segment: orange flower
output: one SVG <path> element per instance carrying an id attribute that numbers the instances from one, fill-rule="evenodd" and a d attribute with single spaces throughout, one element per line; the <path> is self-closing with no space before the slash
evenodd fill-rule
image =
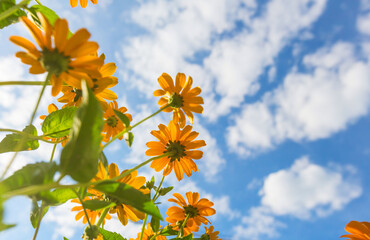
<path id="1" fill-rule="evenodd" d="M 345 237 L 351 240 L 370 240 L 370 223 L 368 222 L 363 222 L 351 221 L 346 225 L 345 230 L 351 234 L 342 235 L 341 237 Z"/>
<path id="2" fill-rule="evenodd" d="M 100 102 L 103 108 L 106 109 L 108 104 L 107 104 L 106 100 L 113 100 L 117 99 L 117 95 L 112 91 L 108 89 L 114 86 L 118 83 L 118 79 L 116 77 L 112 76 L 115 72 L 117 68 L 114 63 L 107 63 L 98 69 L 101 75 L 101 77 L 96 78 L 92 78 L 93 83 L 92 90 L 94 94 Z M 82 101 L 82 92 L 81 88 L 77 88 L 69 86 L 63 86 L 62 91 L 64 95 L 57 100 L 62 103 L 66 103 L 65 107 L 66 106 L 79 106 Z M 99 57 L 104 61 L 104 55 Z"/>
<path id="3" fill-rule="evenodd" d="M 77 88 L 81 88 L 81 79 L 85 79 L 91 88 L 93 85 L 93 81 L 89 76 L 96 77 L 101 77 L 98 68 L 103 64 L 103 60 L 96 56 L 94 56 L 99 47 L 96 42 L 88 41 L 90 34 L 86 29 L 80 29 L 68 39 L 69 30 L 67 21 L 64 19 L 57 19 L 53 28 L 41 13 L 38 13 L 42 28 L 44 29 L 44 33 L 33 23 L 26 17 L 22 17 L 21 20 L 30 31 L 41 50 L 38 50 L 34 44 L 25 38 L 17 36 L 11 36 L 9 40 L 28 51 L 26 52 L 17 52 L 16 55 L 22 62 L 31 66 L 29 72 L 33 74 L 41 74 L 47 72 L 51 75 L 50 82 L 52 86 L 52 95 L 55 96 L 61 91 L 63 82 L 69 85 Z M 54 44 L 52 44 L 52 37 L 54 40 Z"/>
<path id="4" fill-rule="evenodd" d="M 130 220 L 135 222 L 145 218 L 145 214 L 137 210 L 131 206 L 121 203 L 117 203 L 117 205 L 110 209 L 109 213 L 114 214 L 112 213 L 117 213 L 118 218 L 123 225 L 127 225 L 129 219 Z M 132 187 L 141 191 L 145 194 L 149 193 L 149 189 L 140 189 L 146 182 L 145 177 L 137 176 L 138 172 L 134 171 L 126 176 L 115 181 L 124 183 L 129 185 Z M 103 180 L 114 178 L 128 170 L 125 170 L 120 173 L 118 168 L 116 164 L 112 163 L 109 167 L 108 172 L 107 172 L 104 167 L 100 162 L 98 174 L 94 177 L 94 181 L 98 181 Z M 103 194 L 97 191 L 92 189 L 88 189 L 88 192 L 98 196 L 103 197 Z"/>
<path id="5" fill-rule="evenodd" d="M 71 211 L 78 211 L 78 212 L 75 217 L 76 222 L 77 221 L 83 217 L 83 224 L 85 224 L 87 223 L 87 219 L 81 203 L 79 200 L 80 199 L 74 199 L 70 202 L 77 203 L 81 206 L 76 206 L 71 209 Z M 92 225 L 95 224 L 96 219 L 102 214 L 103 210 L 91 211 L 93 210 L 87 209 L 86 208 L 86 212 L 90 222 Z M 83 201 L 95 199 L 103 199 L 99 197 L 85 197 L 83 200 Z M 105 219 L 111 220 L 111 217 L 108 212 L 108 214 L 105 217 L 103 224 L 104 223 L 105 225 Z"/>
<path id="6" fill-rule="evenodd" d="M 69 136 L 67 134 L 67 136 L 59 138 L 54 138 L 44 137 L 44 139 L 53 141 L 57 142 L 58 141 L 62 141 L 60 142 L 62 146 L 63 147 L 64 147 L 68 141 L 69 140 Z M 58 110 L 58 107 L 54 104 L 50 104 L 48 107 L 48 112 L 49 114 L 53 112 Z M 40 119 L 44 120 L 47 116 L 46 115 L 42 115 L 41 114 Z M 42 126 L 42 123 L 41 124 Z"/>
<path id="7" fill-rule="evenodd" d="M 206 145 L 204 140 L 193 140 L 200 134 L 192 130 L 192 126 L 188 125 L 181 131 L 180 126 L 172 121 L 171 120 L 168 127 L 162 124 L 159 125 L 159 131 L 151 131 L 151 134 L 156 137 L 159 141 L 151 141 L 146 144 L 149 148 L 146 152 L 146 156 L 158 156 L 167 153 L 173 153 L 169 155 L 155 160 L 151 163 L 151 167 L 154 168 L 157 172 L 164 169 L 163 173 L 164 177 L 171 173 L 172 169 L 174 169 L 176 176 L 179 181 L 183 178 L 183 171 L 188 177 L 192 175 L 192 171 L 199 171 L 193 159 L 200 159 L 204 153 L 199 150 L 194 150 Z"/>
<path id="8" fill-rule="evenodd" d="M 173 196 L 177 199 L 171 198 L 167 201 L 173 202 L 179 205 L 181 207 L 173 206 L 168 209 L 166 213 L 168 216 L 165 220 L 178 229 L 179 222 L 183 221 L 187 218 L 187 227 L 194 227 L 194 225 L 200 226 L 201 223 L 208 224 L 209 220 L 204 217 L 210 216 L 215 214 L 217 212 L 212 208 L 211 208 L 214 204 L 206 198 L 199 199 L 199 194 L 196 192 L 187 192 L 186 195 L 188 201 L 188 205 L 184 199 L 179 193 L 174 193 Z"/>
<path id="9" fill-rule="evenodd" d="M 142 240 L 150 240 L 155 234 L 152 230 L 150 223 L 148 223 L 144 231 Z M 155 239 L 158 240 L 166 240 L 167 238 L 165 236 L 157 235 Z M 138 234 L 136 239 L 132 238 L 128 239 L 131 240 L 140 240 L 141 232 L 139 233 Z"/>
<path id="10" fill-rule="evenodd" d="M 205 234 L 202 235 L 200 239 L 215 240 L 223 240 L 218 237 L 219 231 L 212 232 L 214 231 L 214 227 L 212 226 L 208 227 L 210 228 L 205 227 L 205 232 L 206 230 Z"/>
<path id="11" fill-rule="evenodd" d="M 203 108 L 200 104 L 204 103 L 202 97 L 198 96 L 201 92 L 200 87 L 196 87 L 191 89 L 193 81 L 189 75 L 186 79 L 186 75 L 182 73 L 178 73 L 176 77 L 176 82 L 174 85 L 173 79 L 167 73 L 163 73 L 158 79 L 159 83 L 162 88 L 154 91 L 153 95 L 157 97 L 162 96 L 158 102 L 161 107 L 163 107 L 169 104 L 171 106 L 163 110 L 165 112 L 173 112 L 173 120 L 176 124 L 179 123 L 181 128 L 185 127 L 186 121 L 185 114 L 187 115 L 192 125 L 194 120 L 193 112 L 201 114 L 203 112 Z"/>
<path id="12" fill-rule="evenodd" d="M 88 3 L 88 0 L 80 0 L 80 6 L 83 8 L 87 8 L 86 7 Z M 70 4 L 73 8 L 76 7 L 79 1 L 79 0 L 70 0 Z M 90 0 L 93 4 L 97 4 L 98 2 L 98 0 Z"/>
<path id="13" fill-rule="evenodd" d="M 118 105 L 116 101 L 112 101 L 114 102 L 110 102 L 104 114 L 105 123 L 102 130 L 103 134 L 103 142 L 108 142 L 112 136 L 114 136 L 119 133 L 123 131 L 125 128 L 125 126 L 122 121 L 118 118 L 114 112 L 114 109 L 126 114 L 131 123 L 132 119 L 132 117 L 130 114 L 126 113 L 127 109 L 128 108 L 122 107 L 118 108 Z M 121 140 L 124 136 L 120 136 L 119 139 Z"/>

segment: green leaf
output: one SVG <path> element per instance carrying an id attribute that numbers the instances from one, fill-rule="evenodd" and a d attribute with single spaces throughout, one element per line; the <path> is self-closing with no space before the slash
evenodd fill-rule
<path id="1" fill-rule="evenodd" d="M 172 186 L 164 188 L 162 188 L 160 189 L 159 194 L 162 196 L 164 196 L 171 191 L 174 187 Z"/>
<path id="2" fill-rule="evenodd" d="M 99 230 L 101 234 L 102 235 L 104 240 L 126 240 L 128 239 L 124 238 L 119 234 L 115 232 L 111 232 L 101 228 L 99 228 Z"/>
<path id="3" fill-rule="evenodd" d="M 59 110 L 57 110 L 49 114 L 44 120 L 42 125 L 42 129 L 43 133 L 49 137 L 54 138 L 58 138 L 63 137 L 68 135 L 73 124 L 73 117 L 77 109 L 76 107 L 66 107 Z"/>
<path id="4" fill-rule="evenodd" d="M 165 228 L 161 230 L 160 235 L 165 236 L 170 236 L 177 235 L 178 233 L 178 231 L 172 229 L 172 226 L 168 225 L 170 226 L 168 226 Z"/>
<path id="5" fill-rule="evenodd" d="M 55 162 L 48 163 L 50 162 L 40 162 L 33 164 L 29 164 L 25 166 L 19 170 L 15 172 L 11 176 L 0 182 L 0 193 L 2 193 L 13 190 L 22 188 L 33 185 L 38 185 L 50 183 L 53 181 L 54 174 L 56 173 L 57 167 Z"/>
<path id="6" fill-rule="evenodd" d="M 63 240 L 70 240 L 68 238 L 64 237 L 63 236 Z"/>
<path id="7" fill-rule="evenodd" d="M 17 133 L 7 134 L 4 139 L 0 142 L 0 153 L 19 151 L 34 150 L 38 148 L 39 147 L 39 143 L 37 139 L 36 140 L 31 136 L 36 136 L 37 138 L 37 132 L 36 128 L 32 125 L 30 125 L 21 130 L 26 134 L 21 134 Z M 20 143 L 23 142 L 22 146 Z"/>
<path id="8" fill-rule="evenodd" d="M 132 132 L 128 132 L 124 134 L 124 137 L 126 142 L 129 147 L 131 147 L 133 142 L 134 136 Z"/>
<path id="9" fill-rule="evenodd" d="M 108 163 L 106 156 L 105 156 L 104 152 L 101 152 L 100 158 L 99 158 L 106 170 L 108 171 L 109 166 Z"/>
<path id="10" fill-rule="evenodd" d="M 158 232 L 160 225 L 160 220 L 158 218 L 152 217 L 151 220 L 150 224 L 153 232 L 156 233 Z"/>
<path id="11" fill-rule="evenodd" d="M 53 26 L 55 22 L 59 17 L 53 10 L 43 5 L 42 5 L 37 4 L 32 6 L 28 9 L 33 13 L 32 18 L 39 24 L 40 24 L 40 20 L 38 18 L 36 14 L 38 12 L 42 13 L 47 19 L 50 23 Z"/>
<path id="12" fill-rule="evenodd" d="M 62 204 L 71 199 L 76 198 L 76 196 L 75 192 L 71 189 L 67 188 L 63 189 L 56 189 L 50 192 L 46 191 L 41 192 L 39 195 L 39 196 L 38 200 L 42 200 L 48 205 L 58 205 Z"/>
<path id="13" fill-rule="evenodd" d="M 174 240 L 193 240 L 193 234 L 190 234 L 184 237 L 171 239 Z"/>
<path id="14" fill-rule="evenodd" d="M 118 118 L 122 121 L 126 128 L 128 128 L 130 125 L 130 121 L 128 117 L 123 113 L 117 110 L 113 109 L 114 111 L 114 112 Z"/>
<path id="15" fill-rule="evenodd" d="M 104 208 L 113 207 L 117 205 L 113 202 L 106 201 L 102 201 L 97 199 L 93 199 L 91 200 L 87 200 L 83 202 L 84 207 L 86 208 L 94 211 L 97 210 L 106 209 Z"/>
<path id="16" fill-rule="evenodd" d="M 37 201 L 35 200 L 33 200 L 32 203 L 32 208 L 30 216 L 30 220 L 33 227 L 34 228 L 36 228 L 37 227 L 40 216 L 40 209 L 41 209 L 38 205 Z M 42 209 L 42 217 L 46 214 L 49 208 L 48 206 L 44 206 Z"/>
<path id="17" fill-rule="evenodd" d="M 122 183 L 118 182 L 106 181 L 98 184 L 94 186 L 94 189 L 104 193 L 113 198 L 124 204 L 130 205 L 138 210 L 163 220 L 163 219 L 158 209 L 151 200 L 151 199 L 144 194 L 140 191 L 134 188 L 127 184 Z"/>
<path id="18" fill-rule="evenodd" d="M 72 130 L 70 136 L 70 140 L 66 145 L 62 151 L 60 161 L 61 173 L 70 175 L 75 180 L 79 182 L 87 182 L 93 178 L 98 171 L 98 160 L 100 156 L 100 146 L 102 138 L 101 133 L 103 125 L 103 115 L 101 107 L 91 90 L 87 85 L 85 81 L 81 83 L 83 98 L 83 102 L 76 112 L 74 117 Z"/>
<path id="19" fill-rule="evenodd" d="M 17 11 L 13 13 L 9 16 L 2 20 L 0 20 L 0 29 L 4 28 L 5 27 L 14 23 L 16 23 L 19 21 L 19 17 L 24 16 L 26 16 L 26 13 L 22 10 L 18 9 Z M 14 6 L 16 5 L 15 0 L 0 0 L 0 13 L 2 13 Z"/>
<path id="20" fill-rule="evenodd" d="M 3 206 L 3 200 L 0 196 L 0 232 L 13 227 L 16 225 L 14 224 L 7 224 L 3 223 L 3 215 L 4 211 Z"/>

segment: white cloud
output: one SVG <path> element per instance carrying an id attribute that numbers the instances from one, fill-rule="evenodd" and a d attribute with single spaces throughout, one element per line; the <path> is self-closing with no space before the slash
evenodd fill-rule
<path id="1" fill-rule="evenodd" d="M 370 35 L 370 27 L 369 29 L 370 23 L 370 13 L 366 14 L 364 14 L 358 17 L 357 22 L 357 27 L 358 31 L 359 31 L 364 34 L 369 35 Z"/>
<path id="2" fill-rule="evenodd" d="M 134 84 L 143 92 L 148 93 L 157 87 L 154 78 L 164 71 L 174 74 L 179 71 L 185 72 L 193 77 L 198 84 L 203 88 L 206 106 L 205 115 L 214 120 L 219 116 L 227 114 L 231 107 L 237 107 L 243 100 L 246 94 L 252 95 L 259 89 L 257 81 L 265 68 L 273 63 L 274 59 L 283 47 L 287 45 L 292 38 L 311 25 L 321 14 L 327 0 L 305 0 L 301 1 L 285 0 L 273 0 L 263 6 L 261 16 L 252 18 L 256 8 L 256 2 L 236 0 L 230 1 L 223 0 L 211 1 L 166 1 L 160 0 L 152 2 L 146 2 L 132 13 L 134 20 L 148 31 L 148 34 L 131 39 L 129 43 L 124 45 L 122 49 L 127 68 L 121 74 L 126 75 L 126 80 Z M 190 62 L 198 52 L 206 52 L 204 61 L 200 63 L 194 63 Z M 244 29 L 237 28 L 235 22 L 242 21 L 245 25 Z"/>
<path id="3" fill-rule="evenodd" d="M 302 157 L 294 162 L 291 168 L 283 170 L 270 174 L 265 180 L 262 188 L 259 193 L 262 197 L 261 201 L 262 205 L 269 207 L 274 215 L 291 215 L 297 218 L 305 219 L 310 218 L 312 214 L 319 216 L 324 216 L 336 210 L 340 210 L 348 203 L 362 194 L 362 188 L 353 182 L 344 179 L 342 173 L 311 163 L 307 157 Z"/>
<path id="4" fill-rule="evenodd" d="M 293 71 L 286 76 L 283 84 L 271 92 L 265 94 L 261 101 L 251 104 L 245 105 L 240 116 L 235 117 L 235 125 L 228 128 L 227 136 L 231 149 L 241 154 L 250 154 L 254 152 L 269 149 L 288 139 L 296 141 L 309 140 L 314 140 L 328 137 L 337 132 L 342 130 L 362 116 L 367 114 L 370 104 L 370 70 L 368 63 L 356 60 L 353 45 L 346 43 L 338 43 L 333 46 L 321 49 L 315 53 L 305 57 L 303 61 L 309 73 L 302 73 Z"/>
<path id="5" fill-rule="evenodd" d="M 252 207 L 247 216 L 242 218 L 242 223 L 234 228 L 235 234 L 234 239 L 244 239 L 257 240 L 264 236 L 271 238 L 279 236 L 278 229 L 285 226 L 278 218 L 280 216 L 290 216 L 302 220 L 306 220 L 315 217 L 324 217 L 335 211 L 343 209 L 348 203 L 362 194 L 362 187 L 357 183 L 355 177 L 356 169 L 352 166 L 341 166 L 336 164 L 332 164 L 328 167 L 324 167 L 310 162 L 308 157 L 301 157 L 295 161 L 290 168 L 277 171 L 268 175 L 265 179 L 262 187 L 259 192 L 261 198 L 261 202 L 260 206 Z"/>

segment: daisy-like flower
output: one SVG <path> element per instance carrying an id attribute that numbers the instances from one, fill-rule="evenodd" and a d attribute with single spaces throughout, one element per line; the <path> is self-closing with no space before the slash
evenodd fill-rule
<path id="1" fill-rule="evenodd" d="M 102 132 L 103 132 L 103 142 L 108 142 L 111 138 L 125 129 L 125 125 L 123 123 L 116 115 L 114 111 L 114 109 L 119 111 L 125 114 L 131 122 L 132 121 L 132 117 L 130 114 L 126 113 L 127 109 L 128 108 L 122 107 L 118 108 L 118 105 L 116 101 L 112 101 L 114 102 L 110 102 L 103 116 L 105 121 Z M 121 140 L 124 136 L 120 136 L 119 139 Z"/>
<path id="2" fill-rule="evenodd" d="M 69 138 L 68 134 L 67 136 L 59 138 L 53 138 L 45 137 L 43 138 L 47 140 L 56 141 L 54 142 L 59 141 L 57 142 L 62 141 L 60 142 L 63 147 L 65 146 L 69 139 Z M 50 104 L 48 107 L 48 112 L 49 114 L 53 112 L 58 110 L 58 107 L 54 104 Z M 44 120 L 47 116 L 46 115 L 42 115 L 41 114 L 40 119 Z M 41 124 L 42 126 L 42 123 Z"/>
<path id="3" fill-rule="evenodd" d="M 113 214 L 117 213 L 118 218 L 123 225 L 127 225 L 129 219 L 130 220 L 135 222 L 145 218 L 145 214 L 137 210 L 131 206 L 117 202 L 116 206 L 110 209 L 109 213 Z M 145 177 L 137 176 L 138 172 L 135 171 L 124 177 L 115 181 L 124 183 L 129 185 L 132 187 L 141 191 L 145 194 L 149 193 L 149 189 L 140 189 L 146 182 Z M 94 177 L 93 181 L 99 181 L 114 178 L 128 170 L 125 170 L 120 173 L 118 168 L 116 164 L 113 163 L 109 165 L 108 173 L 102 164 L 100 162 L 98 174 Z M 92 189 L 88 189 L 88 192 L 102 198 L 104 194 Z"/>
<path id="4" fill-rule="evenodd" d="M 201 236 L 200 240 L 223 240 L 218 237 L 219 231 L 215 231 L 214 233 L 214 227 L 212 226 L 208 227 L 210 228 L 205 227 L 205 231 L 207 231 Z"/>
<path id="5" fill-rule="evenodd" d="M 370 224 L 369 222 L 365 222 L 351 221 L 346 225 L 345 230 L 351 234 L 342 235 L 341 237 L 344 237 L 350 240 L 370 240 Z"/>
<path id="6" fill-rule="evenodd" d="M 84 219 L 82 221 L 84 225 L 85 224 L 87 223 L 87 219 L 81 203 L 79 200 L 80 199 L 72 199 L 71 202 L 79 204 L 79 206 L 76 206 L 71 209 L 71 211 L 78 211 L 78 212 L 75 217 L 76 222 L 82 218 Z M 96 221 L 98 217 L 102 214 L 103 210 L 91 211 L 93 210 L 87 209 L 86 208 L 86 212 L 90 222 L 92 225 L 95 224 Z M 83 200 L 83 201 L 95 199 L 103 199 L 100 197 L 85 197 Z M 112 218 L 111 217 L 108 212 L 108 214 L 105 217 L 103 224 L 104 223 L 105 225 L 105 219 L 109 220 Z"/>
<path id="7" fill-rule="evenodd" d="M 106 100 L 113 100 L 117 99 L 117 96 L 112 90 L 108 89 L 114 86 L 118 83 L 118 79 L 116 77 L 112 76 L 115 72 L 117 68 L 114 63 L 108 63 L 103 65 L 99 70 L 101 77 L 97 78 L 92 78 L 93 83 L 92 90 L 94 94 L 100 102 L 104 110 L 108 107 Z M 69 86 L 63 86 L 62 91 L 64 95 L 58 99 L 59 102 L 64 103 L 68 106 L 79 106 L 82 101 L 82 92 L 81 88 L 76 88 Z M 104 55 L 99 57 L 104 60 Z"/>
<path id="8" fill-rule="evenodd" d="M 205 140 L 194 140 L 199 134 L 198 132 L 192 131 L 192 127 L 188 125 L 183 129 L 181 130 L 179 125 L 172 121 L 171 120 L 168 127 L 162 124 L 159 125 L 159 131 L 154 130 L 150 133 L 160 141 L 151 141 L 146 144 L 149 148 L 146 152 L 146 156 L 158 156 L 166 153 L 170 153 L 170 155 L 154 160 L 151 165 L 157 172 L 164 169 L 163 174 L 165 176 L 169 175 L 174 168 L 176 176 L 179 181 L 183 178 L 183 173 L 185 173 L 188 177 L 192 175 L 192 171 L 199 171 L 193 159 L 200 159 L 204 153 L 199 150 L 194 150 L 206 145 Z"/>
<path id="9" fill-rule="evenodd" d="M 103 65 L 103 60 L 96 56 L 96 52 L 99 47 L 96 42 L 88 41 L 90 34 L 86 29 L 81 29 L 68 38 L 69 31 L 68 24 L 65 19 L 57 19 L 53 28 L 48 20 L 40 13 L 37 13 L 44 31 L 43 32 L 32 22 L 26 17 L 22 17 L 21 20 L 29 30 L 34 38 L 37 44 L 41 49 L 40 51 L 31 41 L 19 36 L 11 36 L 9 40 L 28 51 L 26 52 L 17 52 L 16 55 L 22 62 L 31 66 L 29 72 L 33 74 L 41 74 L 47 72 L 51 75 L 50 82 L 52 86 L 52 95 L 55 96 L 61 91 L 63 82 L 69 85 L 77 88 L 81 88 L 81 79 L 85 79 L 90 87 L 94 86 L 90 76 L 96 78 L 101 76 L 97 68 Z"/>
<path id="10" fill-rule="evenodd" d="M 193 227 L 195 225 L 200 226 L 201 223 L 208 224 L 209 220 L 206 217 L 213 215 L 216 213 L 215 209 L 211 208 L 214 204 L 206 198 L 199 199 L 199 194 L 196 192 L 187 192 L 186 195 L 188 202 L 188 204 L 185 200 L 179 193 L 175 193 L 172 195 L 176 198 L 171 198 L 167 201 L 173 202 L 179 205 L 181 207 L 173 206 L 168 209 L 166 213 L 168 216 L 165 220 L 173 226 L 178 228 L 179 224 L 177 222 L 186 221 L 187 226 Z"/>
<path id="11" fill-rule="evenodd" d="M 171 106 L 163 110 L 165 112 L 173 112 L 173 120 L 175 123 L 179 123 L 181 128 L 185 127 L 186 121 L 185 114 L 187 115 L 192 125 L 194 120 L 193 112 L 201 114 L 203 112 L 203 108 L 200 104 L 204 103 L 202 97 L 198 96 L 201 92 L 200 87 L 191 88 L 193 83 L 193 79 L 189 76 L 186 78 L 185 74 L 181 73 L 177 73 L 175 85 L 171 76 L 164 72 L 158 79 L 159 84 L 163 88 L 154 91 L 153 95 L 157 97 L 161 97 L 157 103 L 162 107 L 163 107 L 169 104 Z"/>
<path id="12" fill-rule="evenodd" d="M 80 5 L 82 8 L 86 8 L 87 4 L 88 4 L 88 0 L 70 0 L 70 4 L 73 8 L 77 6 L 79 1 L 80 1 Z M 97 4 L 98 2 L 98 0 L 90 0 L 93 4 Z"/>
<path id="13" fill-rule="evenodd" d="M 156 235 L 155 234 L 152 229 L 150 223 L 148 223 L 144 231 L 142 240 L 151 240 L 152 237 Z M 158 240 L 166 240 L 167 238 L 165 236 L 157 235 L 155 239 Z M 138 233 L 137 238 L 135 239 L 133 238 L 128 239 L 130 240 L 140 240 L 141 233 L 142 232 Z"/>

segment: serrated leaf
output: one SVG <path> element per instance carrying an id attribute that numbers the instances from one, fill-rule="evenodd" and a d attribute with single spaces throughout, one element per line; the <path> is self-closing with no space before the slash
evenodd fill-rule
<path id="1" fill-rule="evenodd" d="M 130 125 L 130 121 L 128 117 L 123 113 L 115 109 L 114 110 L 113 108 L 114 112 L 118 118 L 122 121 L 126 128 L 128 128 Z"/>
<path id="2" fill-rule="evenodd" d="M 126 142 L 129 147 L 131 147 L 133 142 L 134 136 L 132 132 L 128 132 L 124 134 L 124 137 Z"/>
<path id="3" fill-rule="evenodd" d="M 56 189 L 50 192 L 46 191 L 41 192 L 38 197 L 38 200 L 42 200 L 48 205 L 53 205 L 53 206 L 62 204 L 71 199 L 76 198 L 76 194 L 75 193 L 72 189 L 66 188 L 64 189 Z"/>
<path id="4" fill-rule="evenodd" d="M 44 120 L 42 125 L 42 129 L 43 133 L 49 137 L 54 138 L 58 138 L 63 137 L 68 135 L 73 124 L 73 118 L 75 113 L 77 109 L 76 107 L 66 107 L 59 110 L 57 110 L 49 114 Z"/>
<path id="5" fill-rule="evenodd" d="M 34 150 L 38 148 L 39 147 L 39 143 L 37 139 L 32 138 L 32 136 L 37 136 L 37 132 L 36 128 L 32 125 L 30 125 L 25 127 L 22 131 L 23 132 L 29 135 L 29 136 L 22 134 L 15 133 L 9 134 L 6 135 L 4 139 L 0 142 L 0 153 L 19 151 Z M 23 142 L 23 144 L 20 143 Z"/>
<path id="6" fill-rule="evenodd" d="M 99 231 L 103 237 L 104 240 L 126 240 L 128 239 L 124 238 L 119 234 L 115 232 L 111 232 L 101 228 L 99 228 Z"/>
<path id="7" fill-rule="evenodd" d="M 0 193 L 2 193 L 22 188 L 33 185 L 38 185 L 50 183 L 53 181 L 53 177 L 57 170 L 57 166 L 55 162 L 38 162 L 40 163 L 29 164 L 25 166 L 19 170 L 15 172 L 11 176 L 0 182 Z"/>
<path id="8" fill-rule="evenodd" d="M 48 20 L 52 26 L 53 26 L 55 22 L 59 17 L 53 10 L 49 8 L 44 5 L 41 5 L 37 4 L 35 5 L 34 5 L 29 8 L 31 12 L 33 12 L 35 16 L 36 14 L 34 13 L 38 12 L 42 13 Z M 36 21 L 40 24 L 39 19 L 33 19 Z"/>
<path id="9" fill-rule="evenodd" d="M 150 224 L 153 232 L 156 233 L 158 232 L 160 225 L 160 220 L 158 218 L 154 217 L 152 217 L 151 220 Z M 159 212 L 159 209 L 158 210 Z"/>
<path id="10" fill-rule="evenodd" d="M 117 206 L 116 205 L 114 202 L 104 201 L 102 201 L 97 199 L 93 199 L 91 200 L 87 200 L 82 203 L 84 203 L 84 207 L 86 208 L 94 211 L 97 210 L 105 209 L 105 208 Z"/>
<path id="11" fill-rule="evenodd" d="M 174 187 L 172 186 L 164 188 L 162 188 L 160 189 L 159 194 L 162 196 L 164 196 L 171 191 Z"/>
<path id="12" fill-rule="evenodd" d="M 140 191 L 134 188 L 127 184 L 121 183 L 119 182 L 105 181 L 94 186 L 93 188 L 108 195 L 108 196 L 112 197 L 116 199 L 120 202 L 132 206 L 138 210 L 163 220 L 163 219 L 158 209 L 151 200 L 151 199 L 144 194 Z"/>
<path id="13" fill-rule="evenodd" d="M 70 136 L 70 141 L 67 143 L 62 151 L 60 161 L 61 173 L 70 175 L 75 180 L 79 182 L 87 182 L 93 178 L 98 171 L 98 160 L 100 156 L 100 146 L 102 138 L 101 133 L 103 125 L 103 115 L 101 107 L 90 88 L 89 88 L 84 80 L 81 84 L 83 96 L 83 102 L 76 112 L 74 117 L 72 130 Z"/>
<path id="14" fill-rule="evenodd" d="M 1 29 L 14 23 L 16 23 L 19 21 L 19 17 L 24 16 L 26 16 L 26 14 L 23 10 L 19 9 L 17 11 L 13 13 L 9 16 L 2 20 L 0 20 L 0 29 Z M 0 13 L 2 13 L 11 8 L 15 6 L 16 4 L 14 0 L 1 0 L 0 3 Z"/>
<path id="15" fill-rule="evenodd" d="M 32 203 L 32 207 L 30 215 L 30 220 L 33 227 L 34 228 L 36 228 L 37 227 L 40 216 L 40 209 L 41 209 L 38 205 L 37 201 L 33 200 Z M 49 208 L 48 206 L 44 206 L 42 209 L 42 217 L 46 214 Z"/>

